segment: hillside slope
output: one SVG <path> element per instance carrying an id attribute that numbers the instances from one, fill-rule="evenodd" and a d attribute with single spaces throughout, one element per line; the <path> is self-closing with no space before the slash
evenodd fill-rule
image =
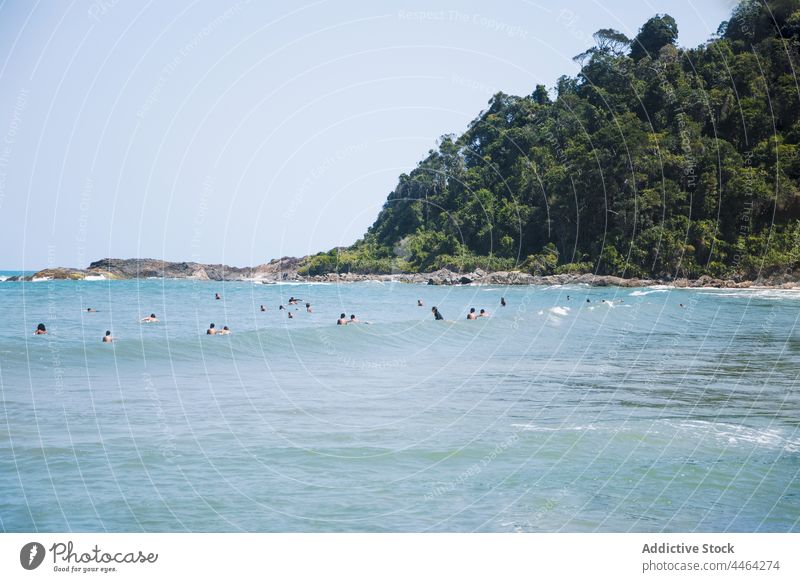
<path id="1" fill-rule="evenodd" d="M 591 272 L 629 277 L 758 277 L 794 269 L 800 262 L 800 92 L 795 72 L 800 61 L 800 0 L 748 0 L 740 4 L 715 37 L 697 49 L 677 48 L 677 24 L 669 15 L 657 15 L 645 23 L 634 40 L 608 28 L 595 33 L 596 45 L 575 58 L 583 65 L 578 77 L 561 77 L 551 93 L 539 85 L 528 97 L 497 93 L 461 136 L 444 136 L 411 173 L 403 174 L 368 233 L 351 248 L 332 250 L 306 259 L 300 273 L 428 271 L 445 267 L 459 271 L 519 269 L 536 274 Z"/>

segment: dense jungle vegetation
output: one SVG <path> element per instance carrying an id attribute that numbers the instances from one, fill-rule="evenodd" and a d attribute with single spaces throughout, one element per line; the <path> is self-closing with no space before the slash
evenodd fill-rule
<path id="1" fill-rule="evenodd" d="M 576 77 L 561 76 L 551 91 L 540 85 L 527 97 L 497 93 L 461 136 L 445 135 L 414 170 L 402 175 L 369 232 L 351 247 L 334 249 L 308 258 L 302 271 L 308 274 L 342 271 L 381 273 L 427 271 L 445 267 L 456 270 L 523 270 L 536 274 L 587 272 L 624 276 L 695 277 L 702 275 L 754 277 L 800 267 L 800 89 L 796 73 L 800 58 L 800 0 L 744 0 L 710 40 L 697 48 L 678 48 L 678 24 L 666 13 L 648 20 L 632 40 L 612 28 L 595 32 L 596 44 L 575 58 L 582 68 Z"/>

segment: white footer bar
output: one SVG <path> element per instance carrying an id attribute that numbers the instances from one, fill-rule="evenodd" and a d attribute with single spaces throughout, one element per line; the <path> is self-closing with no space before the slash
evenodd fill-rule
<path id="1" fill-rule="evenodd" d="M 53 534 L 0 534 L 0 580 L 164 580 L 306 580 L 412 580 L 416 581 L 527 580 L 725 580 L 800 580 L 800 534 Z"/>

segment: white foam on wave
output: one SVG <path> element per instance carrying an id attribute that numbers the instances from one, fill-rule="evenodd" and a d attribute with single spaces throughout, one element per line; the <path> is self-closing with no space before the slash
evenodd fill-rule
<path id="1" fill-rule="evenodd" d="M 325 286 L 337 284 L 332 282 L 306 282 L 284 281 L 268 283 L 267 284 L 279 286 Z"/>
<path id="2" fill-rule="evenodd" d="M 517 423 L 511 425 L 512 428 L 516 428 L 528 432 L 552 432 L 575 431 L 582 432 L 599 430 L 599 428 L 591 424 L 586 425 L 566 426 L 544 426 L 533 424 L 521 424 Z"/>
<path id="3" fill-rule="evenodd" d="M 564 307 L 560 306 L 554 306 L 556 307 L 551 307 L 548 311 L 553 314 L 556 315 L 561 316 L 565 316 L 569 314 L 570 308 L 565 306 Z"/>
<path id="4" fill-rule="evenodd" d="M 767 427 L 757 427 L 701 420 L 657 420 L 647 427 L 611 424 L 598 426 L 592 423 L 569 426 L 559 425 L 541 425 L 533 423 L 515 423 L 510 426 L 518 431 L 531 432 L 580 432 L 605 430 L 615 433 L 627 433 L 634 431 L 644 430 L 643 438 L 655 436 L 668 437 L 675 435 L 683 442 L 726 447 L 746 446 L 750 447 L 757 446 L 792 453 L 800 453 L 800 431 L 796 430 Z"/>
<path id="5" fill-rule="evenodd" d="M 710 295 L 737 298 L 751 299 L 755 298 L 775 301 L 790 300 L 800 300 L 800 289 L 754 289 L 738 289 L 734 290 L 728 289 L 705 289 L 698 294 L 704 295 Z"/>
<path id="6" fill-rule="evenodd" d="M 761 428 L 734 424 L 697 420 L 687 420 L 672 424 L 679 430 L 688 431 L 696 438 L 712 438 L 720 444 L 731 446 L 746 444 L 760 445 L 768 448 L 781 449 L 787 452 L 800 452 L 800 437 L 795 434 L 790 437 L 785 432 L 775 428 L 765 427 Z"/>
<path id="7" fill-rule="evenodd" d="M 662 293 L 667 291 L 667 288 L 654 288 L 656 287 L 645 290 L 635 290 L 628 295 L 636 297 L 639 296 L 644 296 L 655 293 Z"/>

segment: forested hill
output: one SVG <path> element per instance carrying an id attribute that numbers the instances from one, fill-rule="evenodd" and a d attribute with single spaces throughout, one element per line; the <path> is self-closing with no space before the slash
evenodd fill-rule
<path id="1" fill-rule="evenodd" d="M 757 276 L 800 266 L 800 92 L 796 75 L 800 58 L 800 0 L 751 0 L 741 3 L 712 39 L 696 49 L 677 48 L 678 26 L 666 13 L 647 20 L 633 40 L 610 28 L 597 31 L 594 45 L 576 57 L 582 68 L 576 77 L 562 76 L 551 91 L 540 85 L 527 97 L 496 94 L 461 136 L 444 136 L 411 173 L 403 174 L 368 233 L 349 249 L 337 249 L 308 258 L 304 271 L 311 274 L 333 271 L 378 272 L 450 269 L 519 269 L 538 274 L 584 271 L 625 276 Z"/>

